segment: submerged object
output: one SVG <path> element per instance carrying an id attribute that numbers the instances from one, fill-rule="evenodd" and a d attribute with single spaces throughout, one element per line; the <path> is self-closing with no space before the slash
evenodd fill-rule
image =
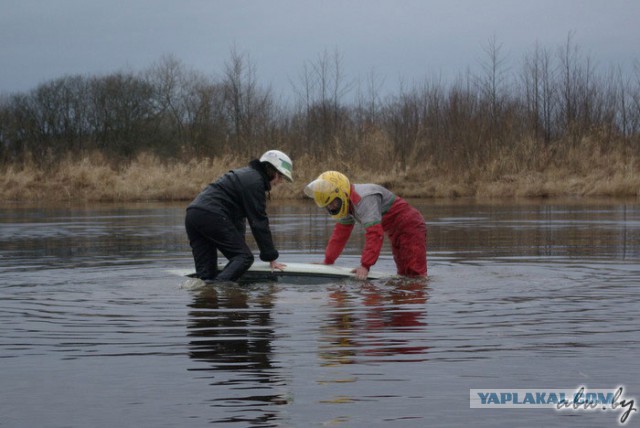
<path id="1" fill-rule="evenodd" d="M 353 268 L 311 263 L 282 263 L 286 265 L 285 270 L 271 270 L 270 264 L 266 262 L 256 262 L 250 268 L 238 281 L 242 283 L 253 282 L 263 282 L 278 281 L 300 283 L 319 283 L 348 278 L 354 278 Z M 182 269 L 176 269 L 174 270 L 169 270 L 170 273 L 181 276 L 196 277 L 192 270 Z M 367 279 L 379 279 L 389 275 L 384 275 L 380 272 L 370 271 Z M 220 265 L 218 269 L 223 269 L 225 265 Z"/>

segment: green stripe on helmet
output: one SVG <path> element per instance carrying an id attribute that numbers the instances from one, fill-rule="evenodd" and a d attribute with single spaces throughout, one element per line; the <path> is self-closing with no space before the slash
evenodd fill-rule
<path id="1" fill-rule="evenodd" d="M 281 164 L 281 166 L 285 169 L 290 172 L 292 171 L 292 165 L 288 162 L 281 159 L 280 158 Z"/>

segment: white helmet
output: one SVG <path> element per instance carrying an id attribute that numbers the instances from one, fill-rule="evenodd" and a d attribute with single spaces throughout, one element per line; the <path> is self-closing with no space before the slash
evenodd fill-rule
<path id="1" fill-rule="evenodd" d="M 269 150 L 262 155 L 260 159 L 261 162 L 267 162 L 274 166 L 289 182 L 293 182 L 292 173 L 292 162 L 290 158 L 284 153 L 278 150 Z"/>

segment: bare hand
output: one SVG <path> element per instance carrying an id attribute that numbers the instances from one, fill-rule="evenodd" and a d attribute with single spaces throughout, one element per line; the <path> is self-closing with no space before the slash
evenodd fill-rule
<path id="1" fill-rule="evenodd" d="M 282 271 L 286 268 L 286 264 L 279 263 L 275 261 L 271 261 L 270 264 L 271 271 L 278 270 Z"/>
<path id="2" fill-rule="evenodd" d="M 359 267 L 354 269 L 351 271 L 355 274 L 355 278 L 359 280 L 363 280 L 367 279 L 368 274 L 370 270 L 362 266 Z"/>

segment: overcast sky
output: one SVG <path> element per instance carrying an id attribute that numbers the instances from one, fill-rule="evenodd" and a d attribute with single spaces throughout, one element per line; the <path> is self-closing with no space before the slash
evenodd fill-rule
<path id="1" fill-rule="evenodd" d="M 188 67 L 213 77 L 221 74 L 234 46 L 237 52 L 248 57 L 255 69 L 258 82 L 279 92 L 288 90 L 299 77 L 305 63 L 316 62 L 325 51 L 341 54 L 343 71 L 349 79 L 362 82 L 372 72 L 389 87 L 399 88 L 399 81 L 412 82 L 439 75 L 445 78 L 462 74 L 487 59 L 483 49 L 493 37 L 506 60 L 516 67 L 522 64 L 522 57 L 537 44 L 554 52 L 565 43 L 570 32 L 576 46 L 602 70 L 617 65 L 629 71 L 640 59 L 640 0 L 223 0 L 0 0 L 0 94 L 27 91 L 46 81 L 66 75 L 101 75 L 119 71 L 142 71 L 169 54 Z"/>

